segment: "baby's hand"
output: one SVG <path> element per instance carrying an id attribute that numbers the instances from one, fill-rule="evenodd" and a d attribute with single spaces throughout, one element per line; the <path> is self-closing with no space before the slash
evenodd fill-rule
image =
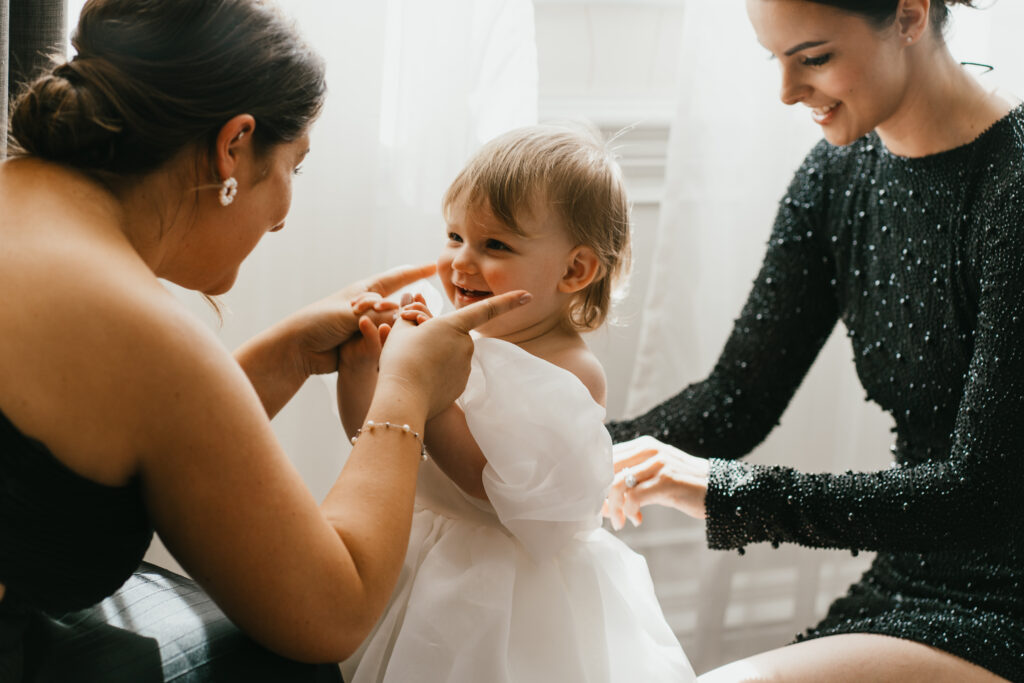
<path id="1" fill-rule="evenodd" d="M 364 292 L 349 302 L 353 313 L 357 318 L 366 314 L 377 323 L 392 322 L 400 304 L 384 298 L 376 292 Z"/>
<path id="2" fill-rule="evenodd" d="M 346 375 L 370 371 L 376 372 L 383 342 L 386 331 L 382 334 L 382 329 L 386 330 L 394 318 L 394 313 L 387 312 L 388 322 L 377 323 L 367 315 L 361 315 L 358 322 L 360 335 L 351 339 L 339 348 L 339 373 Z"/>
<path id="3" fill-rule="evenodd" d="M 432 318 L 432 314 L 427 306 L 424 298 L 421 294 L 417 293 L 414 297 L 407 294 L 402 296 L 402 306 L 398 314 L 400 318 L 418 325 Z"/>

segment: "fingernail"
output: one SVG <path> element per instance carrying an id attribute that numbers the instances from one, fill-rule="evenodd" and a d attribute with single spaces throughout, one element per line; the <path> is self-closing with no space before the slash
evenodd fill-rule
<path id="1" fill-rule="evenodd" d="M 520 297 L 519 302 L 520 304 L 524 304 L 529 303 L 532 299 L 532 295 L 529 293 L 525 293 Z"/>

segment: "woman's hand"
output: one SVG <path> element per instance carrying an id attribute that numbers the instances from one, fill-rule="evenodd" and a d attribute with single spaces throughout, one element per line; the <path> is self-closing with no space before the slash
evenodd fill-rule
<path id="1" fill-rule="evenodd" d="M 303 308 L 247 342 L 235 352 L 235 357 L 246 373 L 261 399 L 267 414 L 272 418 L 310 375 L 330 373 L 338 369 L 338 347 L 359 332 L 359 317 L 366 315 L 377 324 L 392 321 L 397 304 L 383 300 L 386 296 L 411 283 L 433 274 L 436 268 L 434 264 L 396 268 L 379 275 L 359 281 L 334 294 Z"/>
<path id="2" fill-rule="evenodd" d="M 428 419 L 450 406 L 463 391 L 468 378 L 473 347 L 469 331 L 502 314 L 529 302 L 530 294 L 520 290 L 497 295 L 430 320 L 415 302 L 403 309 L 391 330 L 385 332 L 386 339 L 379 362 L 378 391 L 385 384 L 403 391 L 425 408 Z"/>
<path id="3" fill-rule="evenodd" d="M 615 446 L 615 476 L 602 511 L 617 531 L 623 527 L 627 518 L 636 526 L 642 522 L 641 508 L 647 505 L 656 504 L 676 508 L 695 518 L 702 519 L 706 517 L 705 501 L 710 467 L 706 459 L 694 457 L 647 435 Z"/>
<path id="4" fill-rule="evenodd" d="M 382 300 L 387 296 L 407 285 L 433 274 L 437 268 L 434 264 L 416 266 L 403 266 L 355 283 L 334 294 L 306 307 L 284 321 L 294 327 L 300 362 L 304 365 L 306 375 L 331 373 L 337 370 L 338 357 L 336 351 L 339 346 L 358 332 L 360 315 L 368 315 L 378 324 L 388 321 L 393 315 L 388 314 L 398 308 L 397 304 Z"/>

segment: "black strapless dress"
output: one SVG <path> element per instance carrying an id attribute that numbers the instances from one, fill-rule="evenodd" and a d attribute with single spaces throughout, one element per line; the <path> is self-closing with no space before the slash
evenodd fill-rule
<path id="1" fill-rule="evenodd" d="M 337 664 L 313 665 L 294 663 L 271 653 L 242 634 L 196 583 L 141 561 L 154 534 L 137 480 L 124 487 L 106 487 L 81 477 L 59 462 L 44 445 L 25 436 L 0 412 L 0 580 L 7 588 L 0 606 L 0 683 L 106 683 L 111 681 L 197 683 L 274 683 L 282 681 L 333 683 L 342 680 Z"/>

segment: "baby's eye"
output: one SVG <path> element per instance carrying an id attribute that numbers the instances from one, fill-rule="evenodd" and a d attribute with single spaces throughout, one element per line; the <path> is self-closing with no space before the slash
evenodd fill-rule
<path id="1" fill-rule="evenodd" d="M 486 246 L 488 249 L 502 251 L 511 251 L 510 247 L 504 243 L 498 240 L 494 239 L 488 239 L 486 242 Z"/>
<path id="2" fill-rule="evenodd" d="M 462 243 L 462 239 L 461 236 L 456 233 L 452 232 L 448 232 L 448 239 L 451 241 L 458 242 Z"/>
<path id="3" fill-rule="evenodd" d="M 806 66 L 821 66 L 827 63 L 832 57 L 831 53 L 827 53 L 820 56 L 814 57 L 807 57 L 802 60 L 802 64 Z"/>

